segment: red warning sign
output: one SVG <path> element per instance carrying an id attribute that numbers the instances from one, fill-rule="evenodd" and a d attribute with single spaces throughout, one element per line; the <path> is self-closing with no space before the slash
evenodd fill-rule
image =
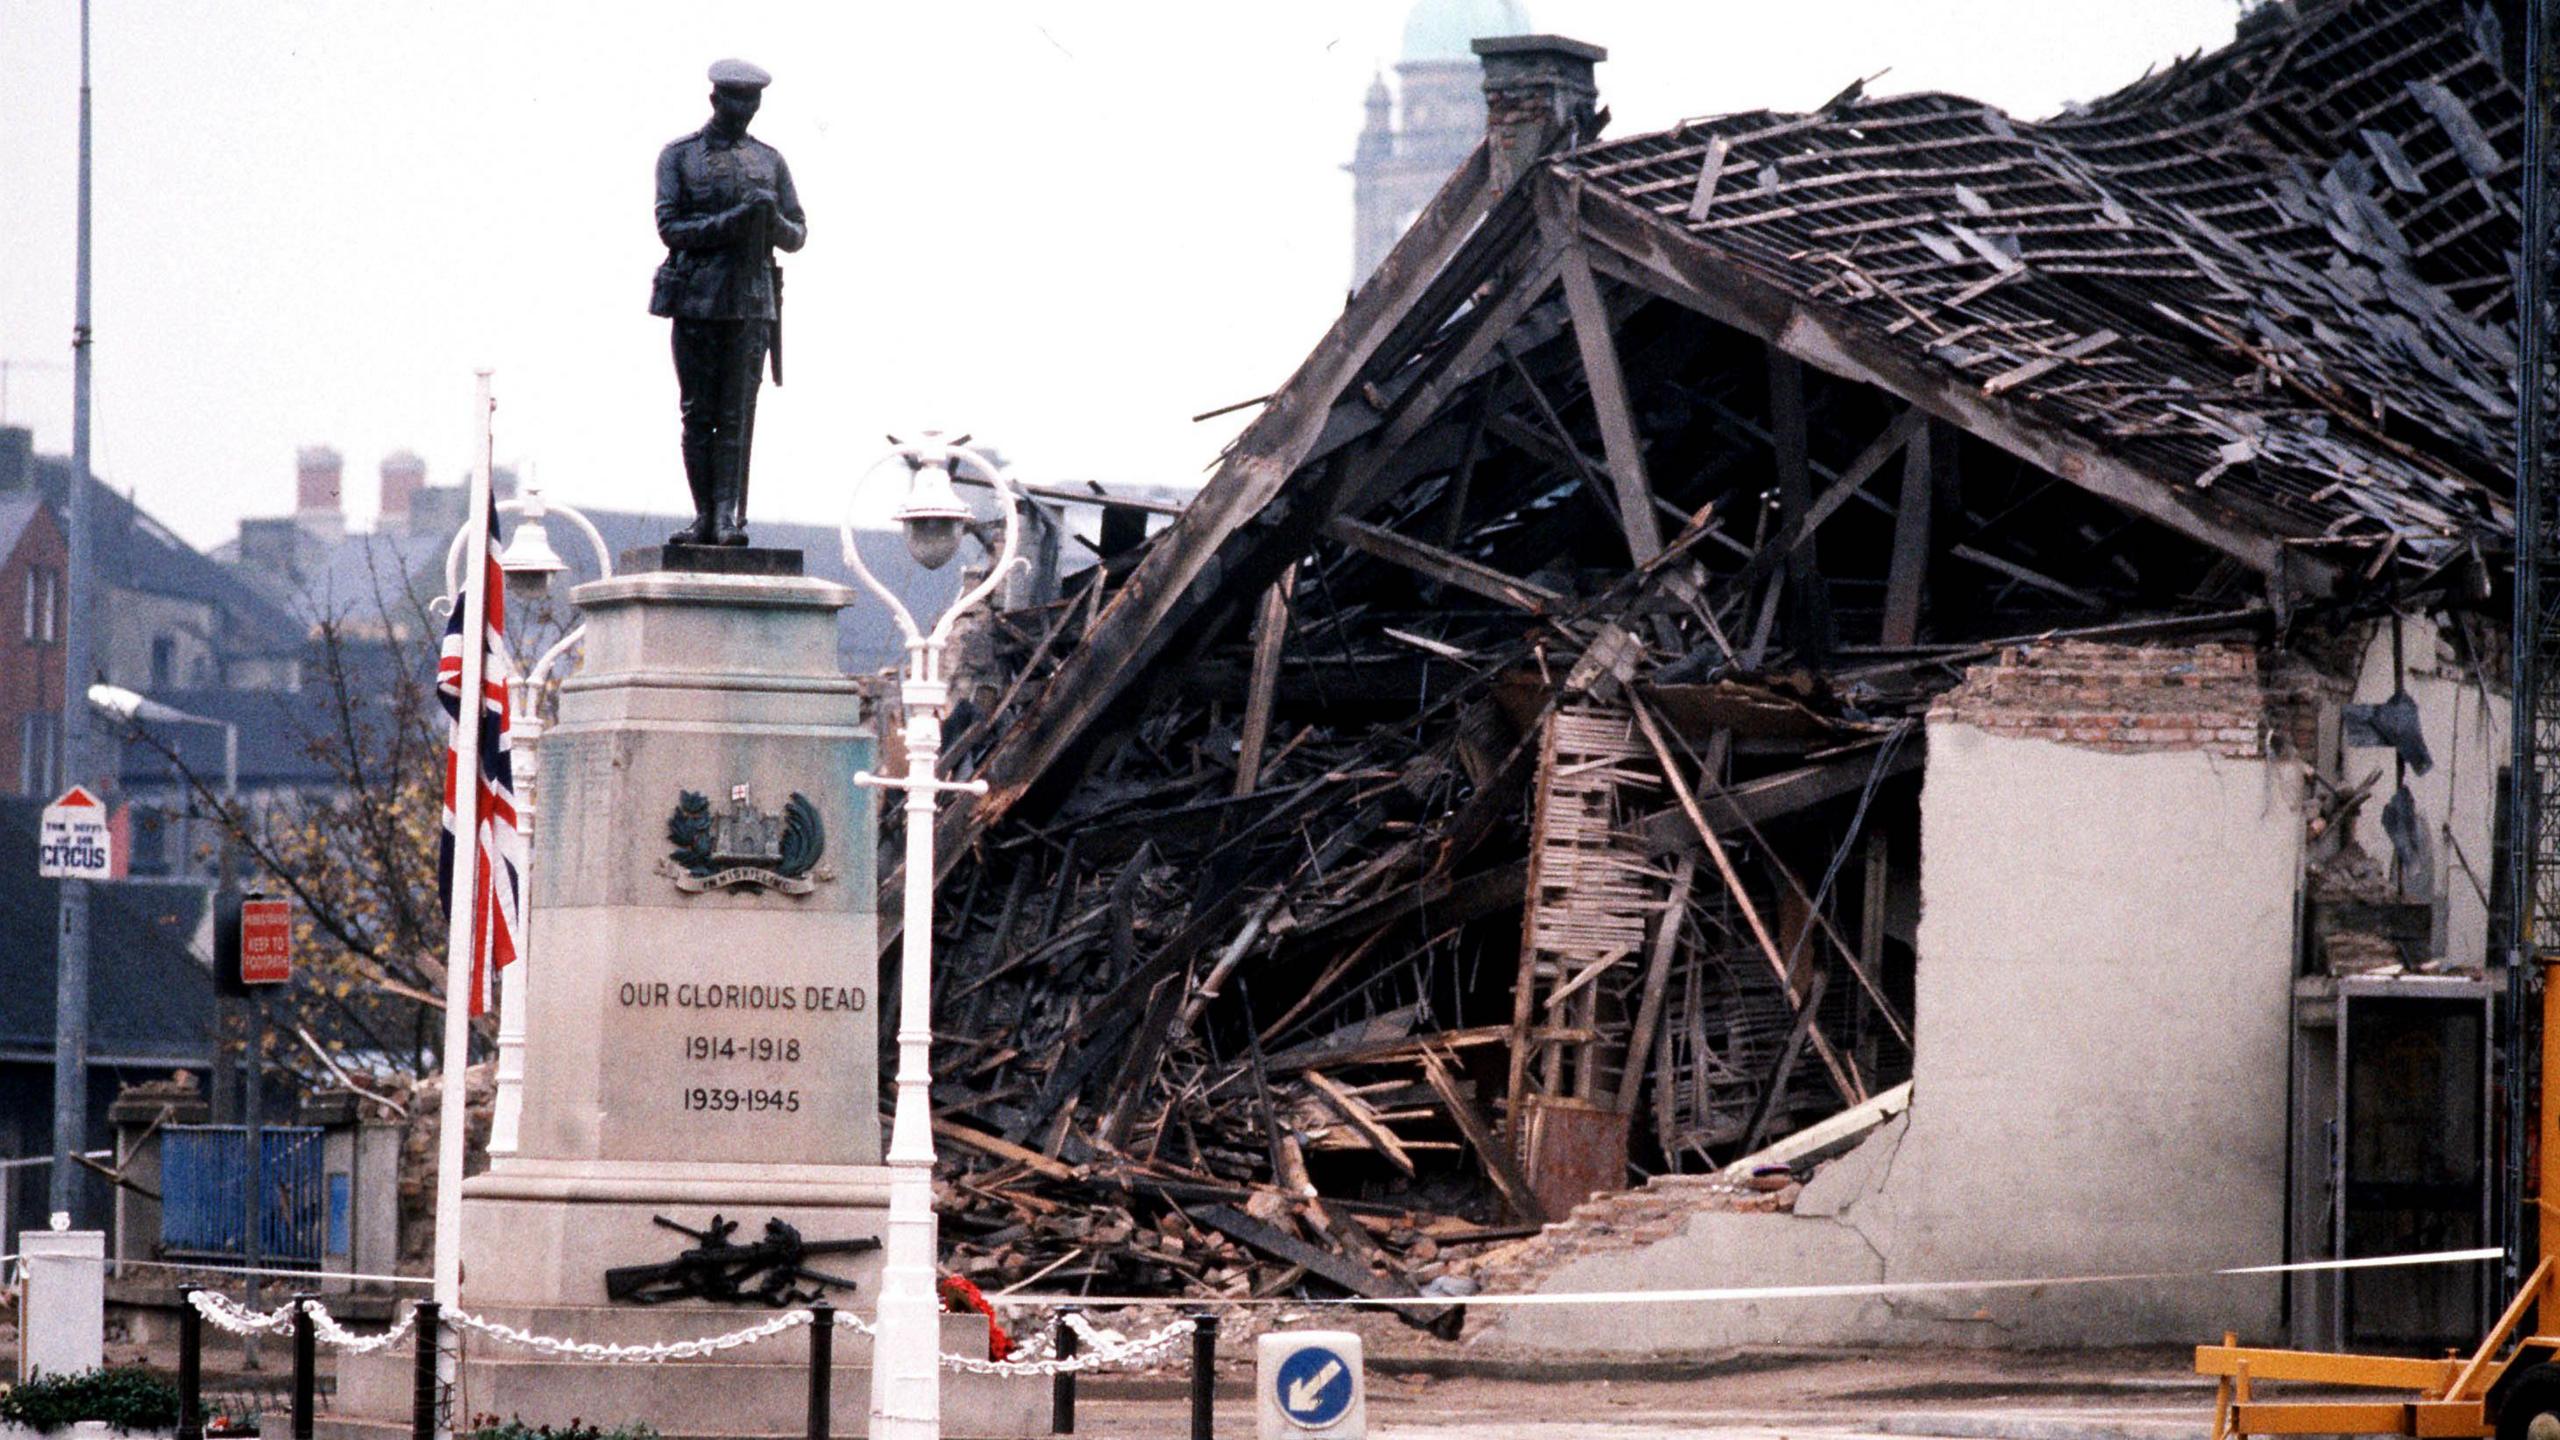
<path id="1" fill-rule="evenodd" d="M 287 984 L 292 978 L 291 913 L 287 899 L 250 898 L 241 903 L 240 959 L 242 984 Z"/>

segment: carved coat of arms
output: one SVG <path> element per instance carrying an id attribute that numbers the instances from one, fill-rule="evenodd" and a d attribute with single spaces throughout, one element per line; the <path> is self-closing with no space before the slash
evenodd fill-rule
<path id="1" fill-rule="evenodd" d="M 802 895 L 814 890 L 816 882 L 834 879 L 833 868 L 820 866 L 825 850 L 825 831 L 815 806 L 804 794 L 793 792 L 779 815 L 755 810 L 749 786 L 733 785 L 727 807 L 716 811 L 703 793 L 684 790 L 668 823 L 667 840 L 674 847 L 658 868 L 686 892 L 738 888 Z"/>

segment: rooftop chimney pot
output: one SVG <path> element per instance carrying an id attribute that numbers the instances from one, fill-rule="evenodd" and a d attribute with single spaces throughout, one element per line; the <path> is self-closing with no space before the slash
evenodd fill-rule
<path id="1" fill-rule="evenodd" d="M 410 518 L 415 498 L 426 485 L 427 469 L 425 461 L 413 452 L 402 450 L 387 454 L 379 464 L 380 496 L 378 526 L 384 528 L 405 528 Z"/>
<path id="2" fill-rule="evenodd" d="M 297 512 L 339 511 L 344 461 L 338 451 L 325 446 L 305 446 L 297 452 Z"/>
<path id="3" fill-rule="evenodd" d="M 1594 67 L 1607 56 L 1605 48 L 1553 34 L 1478 38 L 1470 44 L 1482 66 L 1492 173 L 1497 189 L 1509 189 L 1549 150 L 1580 143 L 1596 129 L 1597 88 Z"/>

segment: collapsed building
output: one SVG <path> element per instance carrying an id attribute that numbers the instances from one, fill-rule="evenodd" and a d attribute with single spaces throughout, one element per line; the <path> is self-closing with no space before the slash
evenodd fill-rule
<path id="1" fill-rule="evenodd" d="M 946 1246 L 959 1269 L 1044 1288 L 1452 1296 L 1482 1282 L 1592 1289 L 2165 1272 L 2487 1242 L 2495 1128 L 2487 1118 L 2514 403 L 2519 61 L 2496 7 L 2356 0 L 2257 7 L 2234 43 L 2042 122 L 1948 95 L 1839 96 L 1813 112 L 1734 114 L 1603 140 L 1592 46 L 1547 35 L 1481 41 L 1488 132 L 1167 530 L 1095 567 L 1060 600 L 993 618 L 947 755 L 991 789 L 942 823 L 934 1052 Z M 2272 1279 L 1539 1314 L 1546 1342 L 1607 1350 L 1790 1340 L 2189 1340 L 2225 1329 L 2349 1340 L 2467 1331 L 2491 1286 L 2451 1267 L 2384 1286 Z M 1534 1274 L 1485 1252 L 1549 1223 Z M 1648 1181 L 1642 1224 L 1610 1225 L 1605 1196 Z"/>

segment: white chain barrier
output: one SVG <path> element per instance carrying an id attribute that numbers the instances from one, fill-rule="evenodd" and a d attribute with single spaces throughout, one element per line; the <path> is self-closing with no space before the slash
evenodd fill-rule
<path id="1" fill-rule="evenodd" d="M 1186 1316 L 1134 1340 L 1112 1329 L 1096 1327 L 1080 1313 L 1068 1310 L 1061 1317 L 1087 1347 L 1072 1357 L 1052 1357 L 1050 1336 L 1042 1336 L 1016 1349 L 1025 1358 L 1000 1361 L 945 1352 L 939 1356 L 943 1368 L 974 1374 L 1029 1376 L 1047 1376 L 1116 1367 L 1142 1368 L 1152 1366 L 1172 1354 L 1196 1330 L 1195 1322 Z M 849 1311 L 837 1313 L 837 1326 L 866 1335 L 874 1334 L 874 1328 Z"/>
<path id="2" fill-rule="evenodd" d="M 306 1302 L 313 1316 L 316 1338 L 352 1354 L 369 1354 L 389 1348 L 408 1334 L 415 1324 L 417 1313 L 414 1305 L 386 1331 L 370 1336 L 359 1336 L 347 1330 L 317 1301 Z"/>
<path id="3" fill-rule="evenodd" d="M 1040 1335 L 1017 1348 L 1016 1357 L 1001 1361 L 945 1352 L 939 1357 L 945 1369 L 987 1375 L 1050 1376 L 1110 1368 L 1145 1368 L 1169 1358 L 1196 1329 L 1195 1320 L 1184 1316 L 1136 1339 L 1092 1322 L 1079 1312 L 1067 1311 L 1059 1318 L 1082 1342 L 1077 1355 L 1056 1357 L 1052 1335 Z M 540 1335 L 457 1309 L 444 1318 L 459 1327 L 478 1331 L 502 1342 L 559 1357 L 609 1363 L 647 1364 L 708 1356 L 759 1343 L 815 1320 L 811 1310 L 796 1308 L 757 1325 L 714 1336 L 642 1345 L 584 1342 Z M 418 1316 L 414 1305 L 385 1331 L 369 1336 L 348 1331 L 318 1300 L 292 1301 L 268 1311 L 256 1311 L 212 1290 L 195 1290 L 187 1296 L 196 1311 L 219 1328 L 237 1335 L 290 1333 L 298 1306 L 313 1315 L 315 1339 L 353 1354 L 370 1354 L 390 1347 L 410 1335 Z M 836 1326 L 868 1337 L 875 1328 L 852 1311 L 836 1311 Z"/>
<path id="4" fill-rule="evenodd" d="M 214 1291 L 198 1289 L 188 1295 L 189 1301 L 203 1317 L 229 1333 L 241 1335 L 256 1333 L 283 1333 L 291 1328 L 293 1308 L 291 1303 L 263 1312 L 252 1310 Z"/>
<path id="5" fill-rule="evenodd" d="M 812 1322 L 812 1313 L 805 1309 L 784 1312 L 767 1322 L 720 1335 L 690 1340 L 641 1345 L 589 1343 L 542 1336 L 456 1309 L 447 1316 L 455 1324 L 487 1334 L 503 1342 L 561 1357 L 616 1363 L 656 1363 L 678 1359 L 697 1358 L 754 1344 Z"/>

